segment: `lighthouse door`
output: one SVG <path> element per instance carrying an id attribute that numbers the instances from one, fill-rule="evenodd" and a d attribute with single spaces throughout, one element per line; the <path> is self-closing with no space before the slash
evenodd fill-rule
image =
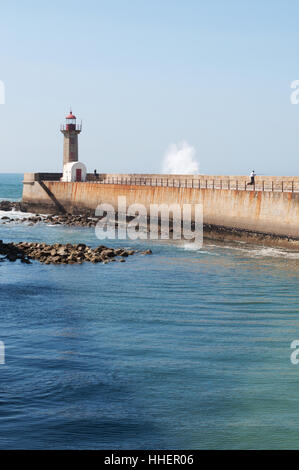
<path id="1" fill-rule="evenodd" d="M 80 169 L 76 169 L 76 180 L 77 182 L 81 182 L 82 180 L 82 170 Z"/>

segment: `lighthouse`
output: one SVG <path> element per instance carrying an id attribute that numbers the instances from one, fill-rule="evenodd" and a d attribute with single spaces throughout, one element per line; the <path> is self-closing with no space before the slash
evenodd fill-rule
<path id="1" fill-rule="evenodd" d="M 76 121 L 76 117 L 71 110 L 69 115 L 66 116 L 66 123 L 61 126 L 60 130 L 64 136 L 63 155 L 63 174 L 62 181 L 67 182 L 80 182 L 85 181 L 86 177 L 86 168 L 83 163 L 79 162 L 78 141 L 78 136 L 82 130 L 82 124 L 78 125 Z"/>

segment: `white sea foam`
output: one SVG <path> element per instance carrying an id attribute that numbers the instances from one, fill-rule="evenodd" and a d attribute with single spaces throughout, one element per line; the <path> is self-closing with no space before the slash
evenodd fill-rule
<path id="1" fill-rule="evenodd" d="M 261 247 L 263 248 L 254 249 L 249 251 L 249 255 L 252 257 L 269 257 L 282 258 L 295 259 L 299 259 L 299 253 L 297 252 L 293 252 L 281 250 L 276 248 L 266 247 Z"/>
<path id="2" fill-rule="evenodd" d="M 194 243 L 187 243 L 183 245 L 184 249 L 188 251 L 198 251 L 203 253 L 212 255 L 216 255 L 215 251 L 218 249 L 236 251 L 244 254 L 251 258 L 281 258 L 299 260 L 299 253 L 297 252 L 284 250 L 279 248 L 268 247 L 262 246 L 251 246 L 245 245 L 239 246 L 232 244 L 224 245 L 226 244 L 204 244 L 203 248 L 206 248 L 206 250 L 202 249 Z"/>
<path id="3" fill-rule="evenodd" d="M 184 243 L 183 246 L 184 249 L 190 251 L 197 251 L 201 250 L 202 246 L 203 245 L 193 242 L 195 243 L 191 243 L 192 242 L 188 243 Z"/>
<path id="4" fill-rule="evenodd" d="M 261 246 L 261 247 L 256 246 L 254 247 L 244 246 L 240 247 L 231 245 L 223 245 L 222 248 L 242 252 L 252 258 L 265 258 L 269 257 L 276 258 L 299 259 L 299 253 L 297 252 L 284 250 L 279 248 Z"/>
<path id="5" fill-rule="evenodd" d="M 164 156 L 163 163 L 162 172 L 165 174 L 199 174 L 199 164 L 196 158 L 196 153 L 195 148 L 191 146 L 186 142 L 182 142 L 178 144 L 171 144 L 168 148 Z"/>
<path id="6" fill-rule="evenodd" d="M 22 212 L 14 209 L 10 211 L 6 211 L 0 210 L 0 219 L 5 216 L 7 217 L 14 218 L 27 218 L 31 217 L 35 215 L 34 213 Z"/>

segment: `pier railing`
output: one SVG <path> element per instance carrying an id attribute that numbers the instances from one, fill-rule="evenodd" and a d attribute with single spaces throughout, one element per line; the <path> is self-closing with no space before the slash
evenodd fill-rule
<path id="1" fill-rule="evenodd" d="M 258 180 L 253 184 L 249 184 L 249 181 L 234 179 L 206 179 L 188 178 L 184 179 L 168 178 L 123 177 L 114 177 L 102 179 L 98 179 L 93 175 L 89 175 L 88 181 L 92 181 L 101 184 L 127 185 L 160 187 L 179 188 L 204 189 L 225 190 L 261 191 L 280 192 L 299 192 L 299 180 L 287 181 L 283 180 L 279 181 L 275 180 Z"/>
<path id="2" fill-rule="evenodd" d="M 206 176 L 202 177 L 193 177 L 189 175 L 184 178 L 183 176 L 155 175 L 131 175 L 87 174 L 86 181 L 99 184 L 127 185 L 178 188 L 204 189 L 223 190 L 252 191 L 275 192 L 282 192 L 295 193 L 299 192 L 299 177 L 285 177 L 281 178 L 277 177 L 257 177 L 254 184 L 250 184 L 249 178 L 243 176 L 236 178 L 227 177 L 227 178 L 216 177 L 216 178 Z M 61 181 L 62 173 L 33 173 L 31 174 L 25 174 L 24 181 L 31 184 L 35 181 Z"/>

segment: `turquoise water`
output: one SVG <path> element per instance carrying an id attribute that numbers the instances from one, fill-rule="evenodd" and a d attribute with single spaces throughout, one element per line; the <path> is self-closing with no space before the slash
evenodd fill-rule
<path id="1" fill-rule="evenodd" d="M 0 201 L 5 200 L 17 201 L 21 200 L 22 196 L 22 188 L 23 174 L 0 174 Z"/>
<path id="2" fill-rule="evenodd" d="M 0 263 L 0 294 L 1 320 L 0 339 L 6 344 L 6 364 L 0 366 L 0 448 L 159 449 L 202 449 L 299 448 L 299 367 L 290 363 L 290 343 L 299 337 L 298 284 L 299 254 L 274 249 L 236 244 L 206 243 L 202 250 L 192 250 L 190 245 L 182 246 L 111 240 L 105 244 L 113 246 L 152 247 L 153 256 L 132 256 L 124 263 L 45 266 L 35 262 L 29 266 L 17 263 Z M 54 242 L 84 242 L 94 246 L 101 244 L 91 228 L 77 228 L 13 225 L 3 225 L 0 220 L 0 239 Z M 0 176 L 0 195 L 3 178 L 7 182 L 7 176 Z"/>

